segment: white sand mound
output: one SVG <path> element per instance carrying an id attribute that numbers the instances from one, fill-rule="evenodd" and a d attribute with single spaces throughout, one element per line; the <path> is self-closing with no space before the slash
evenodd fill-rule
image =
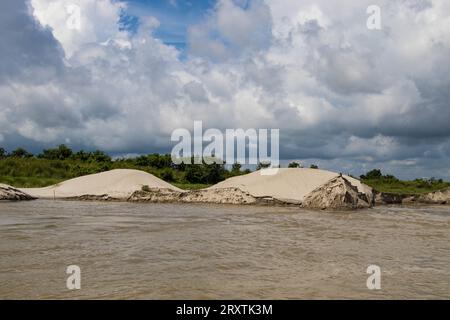
<path id="1" fill-rule="evenodd" d="M 260 171 L 256 171 L 249 174 L 230 178 L 211 187 L 209 189 L 228 188 L 238 188 L 250 194 L 255 197 L 271 197 L 282 201 L 295 202 L 302 202 L 306 196 L 316 189 L 324 185 L 332 179 L 338 177 L 338 173 L 324 170 L 304 168 L 280 168 L 275 175 L 262 175 Z M 371 195 L 372 191 L 371 188 L 363 184 L 358 180 L 348 176 L 343 175 L 353 186 L 357 187 L 359 192 L 365 193 Z"/>
<path id="2" fill-rule="evenodd" d="M 87 195 L 94 196 L 101 196 L 106 195 L 113 198 L 123 199 L 129 197 L 134 191 L 139 190 L 145 185 L 151 188 L 166 188 L 178 191 L 183 191 L 158 178 L 153 175 L 139 170 L 123 169 L 117 169 L 109 171 L 80 177 L 65 181 L 55 185 L 43 188 L 33 188 L 21 189 L 22 191 L 39 198 L 68 198 L 79 197 Z"/>

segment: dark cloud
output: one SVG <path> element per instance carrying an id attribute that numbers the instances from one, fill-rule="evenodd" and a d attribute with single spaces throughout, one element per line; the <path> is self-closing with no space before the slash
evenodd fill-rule
<path id="1" fill-rule="evenodd" d="M 370 1 L 359 1 L 353 6 L 322 0 L 288 1 L 251 1 L 243 7 L 232 1 L 222 0 L 203 21 L 189 30 L 190 57 L 180 60 L 180 52 L 155 38 L 152 33 L 159 23 L 151 18 L 131 35 L 115 30 L 117 3 L 102 2 L 102 11 L 96 10 L 96 1 L 86 1 L 84 11 L 90 18 L 102 13 L 101 19 L 90 19 L 87 27 L 78 34 L 70 33 L 58 17 L 39 15 L 44 21 L 36 22 L 28 2 L 3 0 L 0 5 L 0 143 L 10 149 L 21 146 L 36 150 L 66 142 L 76 149 L 103 149 L 113 154 L 159 152 L 168 152 L 171 148 L 170 135 L 173 129 L 182 127 L 192 130 L 193 120 L 202 120 L 205 128 L 280 128 L 281 157 L 285 159 L 305 159 L 325 167 L 357 175 L 376 166 L 403 177 L 425 176 L 450 177 L 448 166 L 450 154 L 450 32 L 448 26 L 450 4 L 443 0 L 411 0 L 381 1 L 384 28 L 380 31 L 369 31 L 365 26 L 365 9 Z M 42 8 L 51 0 L 32 0 Z"/>
<path id="2" fill-rule="evenodd" d="M 0 53 L 0 82 L 19 80 L 25 82 L 34 82 L 45 81 L 54 77 L 61 72 L 63 52 L 61 46 L 54 38 L 50 29 L 44 28 L 30 15 L 31 9 L 26 1 L 8 0 L 2 0 L 0 3 L 0 28 L 1 32 Z"/>

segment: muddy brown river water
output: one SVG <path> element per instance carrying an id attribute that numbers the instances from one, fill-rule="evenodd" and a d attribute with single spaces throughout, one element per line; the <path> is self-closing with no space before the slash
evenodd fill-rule
<path id="1" fill-rule="evenodd" d="M 320 212 L 294 208 L 220 205 L 151 204 L 86 202 L 40 200 L 29 202 L 0 202 L 0 299 L 241 299 L 354 299 L 411 299 L 450 299 L 450 206 L 422 207 L 384 207 L 352 212 Z M 77 264 L 81 270 L 81 290 L 68 290 L 66 286 L 66 267 Z M 370 264 L 381 267 L 381 290 L 369 290 L 366 285 L 367 276 L 366 269 Z"/>

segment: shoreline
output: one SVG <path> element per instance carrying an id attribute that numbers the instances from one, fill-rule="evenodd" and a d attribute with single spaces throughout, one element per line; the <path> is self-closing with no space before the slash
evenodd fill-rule
<path id="1" fill-rule="evenodd" d="M 118 169 L 71 179 L 52 186 L 42 188 L 20 189 L 0 184 L 0 200 L 30 200 L 37 199 L 81 201 L 160 203 L 186 203 L 203 204 L 201 203 L 285 207 L 294 207 L 317 210 L 355 210 L 385 205 L 413 206 L 440 205 L 450 205 L 450 189 L 418 195 L 403 195 L 388 193 L 380 193 L 356 179 L 326 170 L 310 169 L 281 169 L 274 175 L 263 175 L 259 172 L 254 172 L 246 175 L 230 178 L 210 187 L 196 190 L 182 190 L 146 172 L 127 169 Z"/>

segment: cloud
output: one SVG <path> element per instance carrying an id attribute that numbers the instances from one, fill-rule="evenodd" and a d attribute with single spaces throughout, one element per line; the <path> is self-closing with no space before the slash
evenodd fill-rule
<path id="1" fill-rule="evenodd" d="M 51 28 L 56 39 L 60 42 L 64 49 L 67 57 L 69 57 L 82 46 L 91 43 L 101 43 L 113 38 L 124 36 L 118 27 L 121 11 L 126 8 L 125 2 L 119 2 L 107 0 L 31 0 L 31 5 L 33 9 L 33 14 L 43 26 Z M 70 7 L 79 7 L 79 28 L 69 27 L 71 17 L 78 18 L 71 15 L 75 13 L 70 11 Z"/>
<path id="2" fill-rule="evenodd" d="M 133 34 L 120 30 L 119 19 L 127 4 L 118 1 L 102 0 L 57 1 L 49 0 L 14 1 L 5 0 L 0 3 L 0 54 L 0 135 L 6 148 L 20 145 L 38 148 L 68 141 L 76 148 L 99 148 L 114 153 L 133 153 L 171 150 L 170 132 L 179 127 L 191 128 L 194 120 L 203 120 L 205 128 L 281 128 L 281 156 L 287 159 L 307 159 L 335 169 L 356 174 L 380 165 L 400 176 L 450 176 L 447 166 L 450 153 L 450 2 L 443 0 L 411 0 L 379 1 L 382 15 L 382 31 L 371 31 L 366 28 L 366 9 L 370 1 L 343 0 L 332 2 L 322 0 L 288 1 L 256 1 L 241 2 L 222 0 L 188 31 L 188 56 L 184 58 L 179 50 L 155 38 L 154 34 L 161 22 L 148 15 Z M 81 30 L 67 29 L 67 5 L 74 2 L 80 6 L 82 17 Z"/>
<path id="3" fill-rule="evenodd" d="M 247 54 L 251 54 L 269 46 L 271 41 L 271 19 L 270 8 L 262 1 L 256 0 L 250 2 L 248 8 L 243 8 L 231 0 L 219 0 L 215 9 L 205 21 L 190 28 L 188 34 L 188 38 L 189 48 L 192 55 L 204 57 L 217 61 L 229 58 L 235 58 Z"/>

